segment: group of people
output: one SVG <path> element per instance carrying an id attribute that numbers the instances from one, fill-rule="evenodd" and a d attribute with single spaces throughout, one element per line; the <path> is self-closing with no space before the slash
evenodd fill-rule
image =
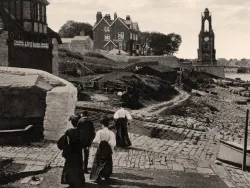
<path id="1" fill-rule="evenodd" d="M 84 173 L 88 173 L 88 166 L 89 150 L 93 142 L 98 144 L 97 150 L 91 170 L 90 179 L 99 183 L 103 177 L 108 184 L 108 182 L 113 169 L 112 160 L 112 154 L 116 147 L 120 147 L 125 148 L 131 146 L 131 142 L 129 138 L 127 125 L 129 120 L 133 119 L 132 118 L 128 111 L 122 108 L 115 112 L 113 119 L 114 118 L 116 121 L 115 125 L 116 129 L 116 135 L 109 129 L 109 125 L 111 120 L 108 116 L 104 116 L 100 121 L 102 128 L 96 132 L 94 124 L 89 118 L 88 112 L 86 111 L 77 116 L 75 115 L 71 116 L 69 120 L 71 121 L 73 127 L 67 130 L 63 136 L 58 140 L 57 144 L 59 149 L 62 150 L 62 154 L 65 159 L 65 163 L 62 172 L 61 183 L 70 185 L 71 188 L 81 188 L 85 186 L 85 180 Z M 83 152 L 84 154 L 84 161 L 83 158 Z"/>

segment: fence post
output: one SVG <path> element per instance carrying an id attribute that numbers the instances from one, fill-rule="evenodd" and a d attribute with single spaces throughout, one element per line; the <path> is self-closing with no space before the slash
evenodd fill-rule
<path id="1" fill-rule="evenodd" d="M 248 131 L 248 123 L 249 113 L 249 109 L 247 109 L 246 116 L 245 132 L 244 139 L 244 144 L 243 153 L 243 157 L 242 170 L 245 171 L 246 169 L 246 162 L 247 148 Z"/>

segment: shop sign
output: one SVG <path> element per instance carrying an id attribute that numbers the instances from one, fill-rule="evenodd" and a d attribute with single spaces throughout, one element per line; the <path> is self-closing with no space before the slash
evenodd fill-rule
<path id="1" fill-rule="evenodd" d="M 38 43 L 26 41 L 14 40 L 14 46 L 20 47 L 31 48 L 47 49 L 49 49 L 49 44 L 47 43 Z"/>

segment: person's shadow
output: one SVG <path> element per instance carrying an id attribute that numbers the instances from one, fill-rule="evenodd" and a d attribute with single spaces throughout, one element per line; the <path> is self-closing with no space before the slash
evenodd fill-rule
<path id="1" fill-rule="evenodd" d="M 104 179 L 100 184 L 101 185 L 98 185 L 94 183 L 86 183 L 86 187 L 91 188 L 120 188 L 118 187 L 126 185 L 127 187 L 131 187 L 135 186 L 133 187 L 144 188 L 177 188 L 179 187 L 170 186 L 166 186 L 154 185 L 145 183 L 137 182 L 133 182 L 121 180 L 114 179 L 110 179 L 110 181 L 108 185 L 104 183 Z"/>
<path id="2" fill-rule="evenodd" d="M 162 185 L 154 185 L 150 183 L 144 182 L 142 181 L 146 181 L 150 182 L 154 179 L 150 177 L 148 177 L 140 176 L 128 173 L 114 173 L 110 179 L 109 184 L 106 184 L 105 180 L 102 180 L 100 184 L 98 186 L 96 183 L 92 182 L 88 182 L 86 183 L 86 187 L 93 188 L 99 187 L 100 188 L 118 188 L 122 186 L 132 187 L 147 188 L 178 188 L 178 187 Z M 131 181 L 126 181 L 129 180 Z"/>

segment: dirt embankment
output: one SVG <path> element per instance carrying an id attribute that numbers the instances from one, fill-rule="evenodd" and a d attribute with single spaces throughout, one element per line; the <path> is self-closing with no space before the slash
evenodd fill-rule
<path id="1" fill-rule="evenodd" d="M 163 101 L 167 101 L 175 97 L 179 92 L 167 82 L 159 78 L 151 76 L 139 75 L 127 72 L 116 71 L 111 73 L 99 75 L 94 75 L 86 77 L 78 77 L 80 78 L 72 77 L 63 77 L 66 79 L 74 83 L 78 87 L 79 91 L 79 100 L 84 101 L 91 98 L 85 95 L 92 96 L 95 94 L 102 95 L 109 98 L 105 102 L 112 106 L 121 106 L 126 107 L 132 109 L 139 109 L 145 106 Z"/>

